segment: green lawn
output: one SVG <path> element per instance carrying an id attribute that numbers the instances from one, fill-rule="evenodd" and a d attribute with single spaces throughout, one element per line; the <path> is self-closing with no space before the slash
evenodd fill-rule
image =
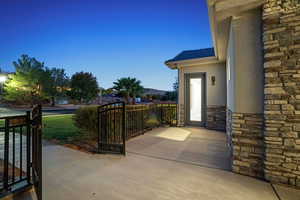
<path id="1" fill-rule="evenodd" d="M 49 140 L 58 140 L 56 141 L 62 144 L 71 142 L 77 138 L 79 138 L 76 136 L 79 136 L 79 132 L 78 128 L 74 126 L 72 118 L 73 115 L 68 114 L 64 115 L 55 115 L 43 116 L 43 138 Z M 4 120 L 0 120 L 0 127 L 4 127 Z"/>
<path id="2" fill-rule="evenodd" d="M 66 143 L 70 142 L 76 138 L 77 135 L 78 137 L 79 132 L 78 128 L 74 126 L 72 118 L 73 115 L 57 115 L 51 116 L 44 116 L 43 119 L 43 135 L 44 139 L 53 140 L 57 140 L 61 143 Z"/>

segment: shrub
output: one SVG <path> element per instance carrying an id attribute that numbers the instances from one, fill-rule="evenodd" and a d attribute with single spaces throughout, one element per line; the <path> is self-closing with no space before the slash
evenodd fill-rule
<path id="1" fill-rule="evenodd" d="M 145 121 L 145 124 L 147 128 L 153 128 L 159 126 L 160 123 L 156 114 L 152 113 L 150 115 L 149 113 L 149 117 L 148 115 Z"/>
<path id="2" fill-rule="evenodd" d="M 93 138 L 96 138 L 97 136 L 97 106 L 85 106 L 87 107 L 82 107 L 78 109 L 75 113 L 73 117 L 73 119 L 75 126 L 79 128 L 81 132 Z"/>
<path id="3" fill-rule="evenodd" d="M 172 106 L 160 104 L 161 105 L 126 105 L 126 132 L 128 137 L 131 137 L 132 135 L 136 135 L 136 132 L 140 132 L 144 129 L 155 128 L 164 123 L 168 122 L 172 124 L 176 118 L 176 105 Z M 73 118 L 75 126 L 79 128 L 80 131 L 88 136 L 92 139 L 95 139 L 98 135 L 98 127 L 97 106 L 88 106 L 80 108 L 76 111 Z M 115 137 L 120 138 L 121 132 L 121 124 L 122 114 L 120 111 L 116 111 L 110 113 L 106 119 L 104 116 L 103 121 L 105 130 L 110 130 L 111 137 Z M 176 125 L 176 119 L 175 122 Z"/>

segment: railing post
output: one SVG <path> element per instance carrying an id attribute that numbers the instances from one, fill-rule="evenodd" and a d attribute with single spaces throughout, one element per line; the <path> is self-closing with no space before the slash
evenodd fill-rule
<path id="1" fill-rule="evenodd" d="M 145 106 L 143 104 L 142 107 L 142 113 L 141 111 L 142 115 L 142 131 L 144 134 L 144 110 Z"/>
<path id="2" fill-rule="evenodd" d="M 31 122 L 30 111 L 27 111 L 26 114 L 26 130 L 27 134 L 26 139 L 26 156 L 27 156 L 26 161 L 26 165 L 27 171 L 26 169 L 27 178 L 27 182 L 30 183 L 31 181 Z"/>
<path id="3" fill-rule="evenodd" d="M 160 127 L 163 123 L 163 118 L 164 120 L 163 115 L 163 104 L 160 104 Z"/>
<path id="4" fill-rule="evenodd" d="M 41 105 L 38 105 L 39 113 L 38 120 L 39 120 L 38 124 L 37 137 L 37 148 L 38 152 L 37 153 L 38 159 L 37 163 L 38 167 L 38 190 L 37 194 L 38 200 L 42 200 L 42 190 L 43 192 L 42 183 L 42 178 L 43 180 L 42 171 L 42 109 Z"/>
<path id="5" fill-rule="evenodd" d="M 167 112 L 168 117 L 167 115 L 169 126 L 172 126 L 172 109 L 170 105 L 171 104 L 168 104 L 168 108 L 166 114 Z"/>
<path id="6" fill-rule="evenodd" d="M 99 154 L 100 151 L 100 107 L 98 107 L 97 110 L 97 139 L 98 149 L 97 150 Z"/>
<path id="7" fill-rule="evenodd" d="M 9 167 L 9 119 L 5 119 L 5 128 L 4 145 L 4 171 L 3 178 L 4 184 L 3 182 L 4 188 L 4 190 L 8 191 L 8 185 L 9 177 L 8 179 L 9 173 L 8 175 Z"/>
<path id="8" fill-rule="evenodd" d="M 126 125 L 125 122 L 126 113 L 125 104 L 126 103 L 122 102 L 122 119 L 123 117 L 122 122 L 122 127 L 123 143 L 123 154 L 126 155 L 126 150 L 125 146 L 126 140 L 125 136 L 126 138 L 126 132 L 125 134 L 126 130 L 125 125 Z"/>

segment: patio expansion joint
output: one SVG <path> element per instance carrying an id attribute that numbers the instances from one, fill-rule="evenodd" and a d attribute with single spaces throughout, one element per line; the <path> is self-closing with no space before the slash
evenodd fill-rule
<path id="1" fill-rule="evenodd" d="M 206 165 L 202 165 L 194 162 L 188 162 L 181 160 L 171 159 L 163 158 L 158 156 L 154 156 L 145 154 L 139 153 L 128 151 L 125 152 L 128 153 L 140 156 L 151 158 L 162 160 L 175 162 L 183 164 L 196 166 L 204 168 L 219 170 L 224 171 L 231 172 L 230 170 L 222 169 L 223 168 L 211 167 Z"/>
<path id="2" fill-rule="evenodd" d="M 282 200 L 280 196 L 272 183 L 269 184 L 271 185 L 273 192 L 274 192 L 276 197 L 277 197 L 278 200 Z"/>

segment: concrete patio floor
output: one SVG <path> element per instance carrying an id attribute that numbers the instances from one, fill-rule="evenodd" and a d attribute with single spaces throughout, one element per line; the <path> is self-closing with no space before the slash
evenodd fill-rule
<path id="1" fill-rule="evenodd" d="M 259 180 L 231 173 L 226 171 L 201 167 L 194 165 L 143 156 L 129 153 L 126 157 L 109 155 L 92 155 L 59 146 L 46 146 L 44 149 L 44 200 L 72 200 L 76 199 L 81 200 L 94 199 L 127 200 L 146 200 L 161 199 L 180 200 L 184 199 L 227 200 L 252 200 L 256 199 L 273 200 L 278 200 L 270 184 Z"/>
<path id="2" fill-rule="evenodd" d="M 300 195 L 300 191 L 279 186 L 275 186 L 277 194 L 269 183 L 252 178 L 235 174 L 225 170 L 216 169 L 202 166 L 204 162 L 199 160 L 183 160 L 179 159 L 183 154 L 179 152 L 173 153 L 173 140 L 181 141 L 186 141 L 189 136 L 175 135 L 171 128 L 154 130 L 127 143 L 127 147 L 128 151 L 137 150 L 139 146 L 141 152 L 127 153 L 126 157 L 117 155 L 93 155 L 56 145 L 45 145 L 43 148 L 43 158 L 44 174 L 43 185 L 44 191 L 43 195 L 45 200 L 92 200 L 96 199 L 123 200 L 194 200 L 286 200 L 299 200 Z M 144 141 L 146 150 L 142 151 L 143 149 L 137 144 L 137 140 Z M 161 154 L 165 150 L 160 148 L 169 148 L 168 155 Z M 172 141 L 170 145 L 163 146 L 168 140 Z M 178 147 L 186 151 L 188 149 L 180 145 Z M 160 138 L 161 142 L 157 141 L 151 137 Z M 32 199 L 28 195 L 22 199 Z M 212 142 L 207 135 L 206 141 Z M 170 156 L 170 159 L 165 159 L 166 155 Z M 154 141 L 153 146 L 147 145 Z M 189 137 L 196 137 L 190 134 Z M 145 140 L 150 137 L 150 141 Z M 156 151 L 151 153 L 151 149 Z M 281 198 L 279 199 L 277 193 Z"/>
<path id="3" fill-rule="evenodd" d="M 157 158 L 173 160 L 202 166 L 227 170 L 230 170 L 230 151 L 226 141 L 226 133 L 217 131 L 209 130 L 203 128 L 193 127 L 186 127 L 182 128 L 172 127 L 168 127 L 164 128 L 157 128 L 150 131 L 141 136 L 132 139 L 127 142 L 127 146 L 126 148 L 127 152 L 143 155 L 150 156 Z"/>

